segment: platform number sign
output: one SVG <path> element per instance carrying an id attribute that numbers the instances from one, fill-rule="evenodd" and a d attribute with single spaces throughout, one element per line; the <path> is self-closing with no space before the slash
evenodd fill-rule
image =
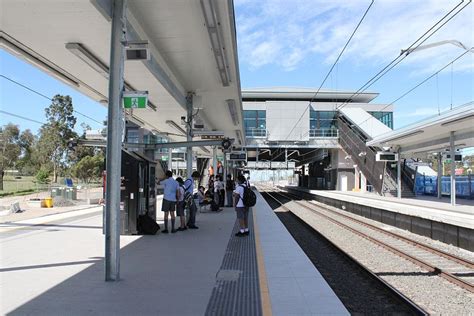
<path id="1" fill-rule="evenodd" d="M 123 98 L 123 107 L 127 109 L 142 109 L 146 108 L 148 101 L 148 92 L 146 91 L 129 91 L 124 93 Z"/>

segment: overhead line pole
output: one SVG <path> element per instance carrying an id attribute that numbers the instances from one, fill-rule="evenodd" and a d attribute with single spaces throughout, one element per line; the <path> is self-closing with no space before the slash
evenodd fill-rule
<path id="1" fill-rule="evenodd" d="M 120 125 L 122 121 L 121 101 L 124 83 L 123 77 L 124 67 L 124 52 L 123 43 L 126 39 L 126 6 L 127 0 L 113 0 L 110 54 L 110 70 L 108 96 L 109 96 L 108 113 L 106 158 L 106 192 L 105 221 L 104 225 L 105 235 L 105 281 L 118 281 L 120 277 L 120 207 L 121 161 L 121 138 L 122 130 Z"/>
<path id="2" fill-rule="evenodd" d="M 186 131 L 186 136 L 187 142 L 192 142 L 193 135 L 192 135 L 193 113 L 193 93 L 189 92 L 186 97 L 187 118 Z M 188 145 L 186 148 L 186 162 L 187 178 L 191 178 L 192 172 L 192 165 L 193 161 L 192 152 L 192 146 Z"/>

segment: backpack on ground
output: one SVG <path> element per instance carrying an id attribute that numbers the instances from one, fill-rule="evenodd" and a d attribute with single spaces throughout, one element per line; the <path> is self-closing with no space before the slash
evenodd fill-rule
<path id="1" fill-rule="evenodd" d="M 139 215 L 138 220 L 138 233 L 144 235 L 155 235 L 160 229 L 160 228 L 159 224 L 146 214 L 142 215 Z"/>
<path id="2" fill-rule="evenodd" d="M 251 189 L 246 186 L 242 185 L 243 189 L 244 189 L 243 198 L 242 200 L 245 207 L 253 207 L 256 203 L 256 199 L 257 199 L 256 195 Z"/>
<path id="3" fill-rule="evenodd" d="M 210 203 L 211 207 L 211 211 L 214 212 L 218 212 L 220 208 L 218 204 L 214 201 L 212 200 Z"/>

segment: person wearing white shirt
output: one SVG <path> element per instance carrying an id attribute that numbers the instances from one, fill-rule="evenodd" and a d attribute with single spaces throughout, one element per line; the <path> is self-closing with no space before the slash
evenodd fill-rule
<path id="1" fill-rule="evenodd" d="M 225 189 L 224 188 L 224 186 L 219 175 L 217 175 L 214 184 L 214 200 L 219 207 L 221 204 L 221 190 Z"/>
<path id="2" fill-rule="evenodd" d="M 246 187 L 246 180 L 243 175 L 239 175 L 237 179 L 238 183 L 233 193 L 234 199 L 234 204 L 237 217 L 239 221 L 240 230 L 234 235 L 240 237 L 249 235 L 248 222 L 249 208 L 245 206 L 243 202 L 244 194 L 244 187 Z"/>

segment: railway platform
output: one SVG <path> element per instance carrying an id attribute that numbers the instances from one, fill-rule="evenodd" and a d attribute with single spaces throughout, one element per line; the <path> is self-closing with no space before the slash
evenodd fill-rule
<path id="1" fill-rule="evenodd" d="M 474 252 L 474 203 L 470 200 L 459 200 L 459 205 L 453 206 L 446 202 L 424 197 L 418 198 L 406 198 L 402 199 L 378 196 L 374 194 L 353 192 L 311 190 L 306 188 L 292 186 L 283 187 L 291 192 L 300 193 L 326 204 L 394 226 L 428 237 L 469 250 Z"/>
<path id="2" fill-rule="evenodd" d="M 221 212 L 199 213 L 197 219 L 199 229 L 169 234 L 159 234 L 152 236 L 121 236 L 121 280 L 117 282 L 104 282 L 104 241 L 101 208 L 71 212 L 52 218 L 44 217 L 31 223 L 27 221 L 1 224 L 0 246 L 2 251 L 1 272 L 1 313 L 11 315 L 38 314 L 57 314 L 80 315 L 87 314 L 118 315 L 337 315 L 348 315 L 348 311 L 260 195 L 257 204 L 251 213 L 250 224 L 251 235 L 244 237 L 233 236 L 237 229 L 234 210 L 226 208 Z"/>

